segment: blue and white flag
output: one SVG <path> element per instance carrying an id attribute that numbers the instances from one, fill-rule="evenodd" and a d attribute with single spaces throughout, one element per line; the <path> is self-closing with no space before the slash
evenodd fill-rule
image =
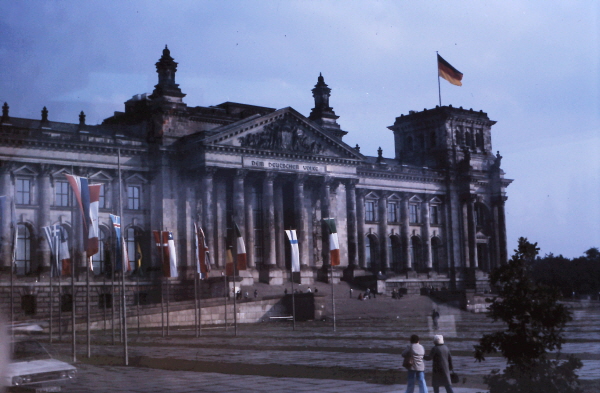
<path id="1" fill-rule="evenodd" d="M 299 254 L 298 241 L 296 234 L 296 230 L 285 230 L 286 234 L 290 242 L 291 250 L 291 272 L 300 272 Z"/>

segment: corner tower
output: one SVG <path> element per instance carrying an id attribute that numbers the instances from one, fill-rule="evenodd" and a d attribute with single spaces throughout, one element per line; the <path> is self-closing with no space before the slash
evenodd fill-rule
<path id="1" fill-rule="evenodd" d="M 329 101 L 331 90 L 325 82 L 323 77 L 320 72 L 317 83 L 312 90 L 315 103 L 315 105 L 310 114 L 309 119 L 319 125 L 327 131 L 331 132 L 334 136 L 340 139 L 348 133 L 345 131 L 341 130 L 340 125 L 335 121 L 340 117 L 335 114 L 332 107 L 329 106 Z"/>

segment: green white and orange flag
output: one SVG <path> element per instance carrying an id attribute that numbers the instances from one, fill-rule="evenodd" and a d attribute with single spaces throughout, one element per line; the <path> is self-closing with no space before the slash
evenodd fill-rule
<path id="1" fill-rule="evenodd" d="M 243 270 L 247 270 L 246 255 L 246 250 L 244 241 L 240 230 L 237 224 L 234 221 L 236 241 L 236 245 L 237 267 L 238 271 Z"/>
<path id="2" fill-rule="evenodd" d="M 456 70 L 452 65 L 445 60 L 438 54 L 437 56 L 438 70 L 438 75 L 454 85 L 462 86 L 462 82 L 461 82 L 463 75 L 460 71 Z"/>
<path id="3" fill-rule="evenodd" d="M 335 266 L 340 265 L 340 258 L 339 241 L 336 226 L 335 219 L 331 218 L 326 218 L 322 220 L 324 220 L 329 230 L 329 238 L 330 258 L 330 262 L 331 266 Z"/>

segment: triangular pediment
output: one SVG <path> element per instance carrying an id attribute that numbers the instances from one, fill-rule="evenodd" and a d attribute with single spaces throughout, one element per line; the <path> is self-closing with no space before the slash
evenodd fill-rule
<path id="1" fill-rule="evenodd" d="M 354 149 L 337 138 L 332 136 L 326 131 L 293 109 L 288 107 L 262 116 L 254 116 L 215 130 L 217 132 L 202 141 L 204 145 L 217 145 L 233 147 L 251 151 L 255 154 L 263 151 L 312 156 L 324 156 L 332 158 L 338 158 L 362 160 L 363 156 Z"/>

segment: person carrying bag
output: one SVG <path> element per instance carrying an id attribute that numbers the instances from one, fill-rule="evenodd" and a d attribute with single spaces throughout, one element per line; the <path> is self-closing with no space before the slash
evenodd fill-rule
<path id="1" fill-rule="evenodd" d="M 415 381 L 419 387 L 419 393 L 428 393 L 427 386 L 426 386 L 424 373 L 425 369 L 425 365 L 423 359 L 425 352 L 423 346 L 419 344 L 419 337 L 416 335 L 412 335 L 410 339 L 410 344 L 402 353 L 402 357 L 404 358 L 403 365 L 408 371 L 407 386 L 406 393 L 414 393 Z"/>

